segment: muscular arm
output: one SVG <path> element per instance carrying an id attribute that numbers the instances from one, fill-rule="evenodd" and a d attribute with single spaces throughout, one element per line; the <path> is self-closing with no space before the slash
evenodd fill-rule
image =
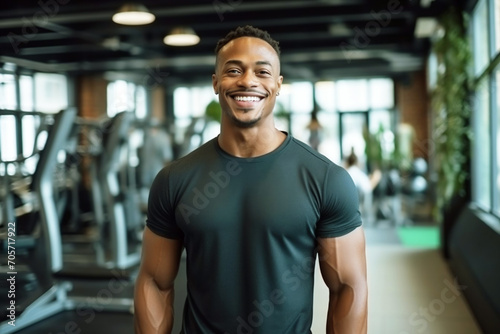
<path id="1" fill-rule="evenodd" d="M 142 262 L 136 282 L 135 289 L 134 303 L 135 317 L 135 330 L 136 334 L 160 334 L 171 333 L 173 325 L 173 310 L 174 288 L 174 281 L 178 271 L 180 259 L 182 251 L 182 241 L 160 237 L 146 227 L 143 238 Z"/>
<path id="2" fill-rule="evenodd" d="M 347 235 L 335 238 L 318 238 L 319 248 L 318 247 L 320 269 L 324 280 L 330 291 L 326 334 L 367 334 L 367 300 L 368 296 L 366 274 L 365 240 L 363 228 L 359 227 Z"/>

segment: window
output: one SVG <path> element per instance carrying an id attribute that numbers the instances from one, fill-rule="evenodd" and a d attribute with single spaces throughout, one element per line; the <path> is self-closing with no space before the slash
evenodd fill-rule
<path id="1" fill-rule="evenodd" d="M 204 118 L 207 106 L 213 101 L 218 101 L 214 93 L 212 86 L 194 86 L 192 87 L 177 87 L 174 91 L 174 97 L 175 135 L 174 142 L 186 146 L 181 149 L 181 155 L 185 154 L 217 135 L 220 127 L 218 122 L 214 121 L 210 121 Z"/>
<path id="2" fill-rule="evenodd" d="M 335 110 L 335 97 L 333 93 L 334 91 L 335 85 L 333 81 L 322 81 L 315 84 L 315 96 L 316 102 L 318 106 L 321 110 L 329 111 L 331 112 Z"/>
<path id="3" fill-rule="evenodd" d="M 21 75 L 19 79 L 20 91 L 20 110 L 25 111 L 34 111 L 34 89 L 33 76 Z"/>
<path id="4" fill-rule="evenodd" d="M 498 151 L 500 147 L 500 87 L 499 89 L 500 81 L 500 68 L 497 68 L 495 75 L 494 88 L 494 99 L 497 103 L 494 103 L 494 107 L 496 115 L 496 128 L 493 129 L 493 133 L 496 137 L 493 147 L 496 148 L 492 151 L 496 156 L 496 170 L 493 175 L 496 175 L 496 188 L 494 193 L 493 208 L 495 213 L 500 217 L 500 154 Z"/>
<path id="5" fill-rule="evenodd" d="M 0 159 L 8 161 L 16 159 L 21 156 L 28 157 L 33 154 L 34 150 L 36 132 L 40 124 L 41 116 L 40 112 L 45 113 L 56 113 L 68 106 L 67 81 L 65 75 L 45 73 L 36 73 L 32 76 L 24 74 L 15 74 L 11 72 L 2 72 L 0 76 L 0 109 L 3 109 L 0 118 Z M 30 158 L 23 162 L 23 167 L 25 171 L 33 173 L 36 168 L 36 156 Z M 11 163 L 7 169 L 7 173 L 14 173 L 16 167 Z"/>
<path id="6" fill-rule="evenodd" d="M 145 87 L 123 80 L 117 80 L 109 83 L 107 87 L 107 113 L 108 117 L 114 117 L 117 113 L 124 112 L 133 112 L 138 120 L 147 117 L 147 95 Z"/>
<path id="7" fill-rule="evenodd" d="M 474 138 L 473 153 L 473 173 L 475 181 L 473 187 L 473 197 L 476 203 L 485 209 L 489 209 L 491 205 L 491 178 L 489 177 L 491 168 L 490 149 L 490 132 L 486 130 L 490 128 L 491 124 L 490 119 L 489 96 L 489 86 L 487 80 L 484 80 L 476 91 L 476 95 L 474 101 L 474 109 L 473 130 L 475 134 Z"/>
<path id="8" fill-rule="evenodd" d="M 6 161 L 11 161 L 15 159 L 17 155 L 16 142 L 16 121 L 15 116 L 11 115 L 4 115 L 0 117 L 0 144 L 1 160 Z"/>
<path id="9" fill-rule="evenodd" d="M 112 117 L 121 112 L 129 111 L 133 111 L 135 106 L 134 91 L 135 93 L 135 84 L 122 80 L 117 80 L 108 84 L 107 91 L 107 116 Z"/>
<path id="10" fill-rule="evenodd" d="M 295 82 L 290 85 L 289 95 L 291 119 L 290 117 L 291 125 L 291 133 L 298 139 L 307 143 L 310 138 L 310 131 L 308 127 L 311 121 L 311 113 L 314 109 L 313 86 L 310 82 Z"/>
<path id="11" fill-rule="evenodd" d="M 472 201 L 486 211 L 500 218 L 500 155 L 498 151 L 500 147 L 500 91 L 498 87 L 500 83 L 500 65 L 493 67 L 493 63 L 498 64 L 498 59 L 500 55 L 500 0 L 479 0 L 472 14 L 471 37 L 471 44 L 473 48 L 474 64 L 474 74 L 476 80 L 481 80 L 476 87 L 472 114 L 473 130 L 472 163 Z"/>
<path id="12" fill-rule="evenodd" d="M 379 78 L 375 79 L 371 79 L 368 81 L 369 85 L 370 108 L 375 109 L 389 109 L 394 107 L 394 90 L 393 81 L 389 79 L 383 78 Z"/>
<path id="13" fill-rule="evenodd" d="M 493 25 L 495 30 L 494 31 L 495 39 L 494 37 L 495 44 L 493 49 L 494 53 L 498 53 L 500 50 L 500 0 L 494 0 L 494 4 L 492 5 L 494 6 L 493 13 L 494 11 Z"/>
<path id="14" fill-rule="evenodd" d="M 328 157 L 333 161 L 340 162 L 341 159 L 339 133 L 339 117 L 336 108 L 335 90 L 336 84 L 334 81 L 322 81 L 315 84 L 315 99 L 318 109 L 318 120 L 321 127 L 321 136 L 318 151 Z"/>
<path id="15" fill-rule="evenodd" d="M 387 143 L 386 147 L 389 151 L 394 149 L 394 86 L 391 78 L 364 78 L 362 79 L 344 79 L 336 81 L 321 81 L 314 83 L 306 81 L 291 82 L 282 84 L 280 94 L 277 98 L 274 112 L 275 118 L 275 125 L 278 129 L 289 132 L 297 139 L 308 144 L 333 161 L 340 164 L 344 155 L 349 153 L 353 146 L 363 161 L 365 144 L 363 135 L 368 126 L 375 132 L 382 126 L 387 132 Z M 211 101 L 216 100 L 212 86 L 204 87 L 177 87 L 174 91 L 175 141 L 181 146 L 188 142 L 189 149 L 182 148 L 183 153 L 195 148 L 204 141 L 212 138 L 219 133 L 219 124 L 206 124 L 200 119 L 204 114 L 206 107 Z M 314 121 L 312 115 L 314 111 L 318 122 Z"/>
<path id="16" fill-rule="evenodd" d="M 144 86 L 138 86 L 136 90 L 136 117 L 139 119 L 144 119 L 147 115 L 147 95 L 146 90 Z"/>
<path id="17" fill-rule="evenodd" d="M 337 83 L 336 97 L 338 102 L 337 106 L 339 111 L 367 111 L 369 103 L 368 94 L 368 84 L 367 80 L 363 79 L 358 79 L 356 80 L 339 80 Z"/>
<path id="18" fill-rule="evenodd" d="M 13 110 L 17 109 L 17 101 L 16 80 L 14 74 L 4 74 L 0 73 L 0 109 L 4 109 Z"/>
<path id="19" fill-rule="evenodd" d="M 35 97 L 35 105 L 34 109 L 37 111 L 47 113 L 56 113 L 68 107 L 68 102 L 67 81 L 65 75 L 45 73 L 37 73 L 34 75 Z"/>
<path id="20" fill-rule="evenodd" d="M 473 13 L 472 24 L 473 22 L 473 31 L 472 35 L 473 47 L 474 69 L 474 74 L 478 75 L 484 71 L 488 64 L 490 59 L 489 49 L 488 20 L 488 13 L 487 9 L 488 5 L 487 0 L 479 0 L 477 5 Z"/>

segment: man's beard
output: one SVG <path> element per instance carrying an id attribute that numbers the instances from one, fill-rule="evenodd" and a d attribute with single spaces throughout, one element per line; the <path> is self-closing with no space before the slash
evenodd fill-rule
<path id="1" fill-rule="evenodd" d="M 246 121 L 243 121 L 232 115 L 230 117 L 232 121 L 237 127 L 242 128 L 250 128 L 252 127 L 260 121 L 261 117 L 262 116 L 257 117 L 257 118 Z"/>

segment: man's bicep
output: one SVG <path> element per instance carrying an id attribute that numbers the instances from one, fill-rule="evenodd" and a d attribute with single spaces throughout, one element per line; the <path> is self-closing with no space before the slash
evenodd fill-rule
<path id="1" fill-rule="evenodd" d="M 168 286 L 172 284 L 177 274 L 182 251 L 182 240 L 165 238 L 156 234 L 146 227 L 143 236 L 142 254 L 140 274 L 145 275 L 155 280 L 160 288 L 168 288 Z"/>
<path id="2" fill-rule="evenodd" d="M 361 226 L 351 232 L 340 237 L 328 238 L 317 238 L 318 246 L 319 264 L 324 281 L 331 291 L 335 291 L 343 285 L 351 285 L 366 284 L 366 265 L 365 242 L 364 232 Z"/>

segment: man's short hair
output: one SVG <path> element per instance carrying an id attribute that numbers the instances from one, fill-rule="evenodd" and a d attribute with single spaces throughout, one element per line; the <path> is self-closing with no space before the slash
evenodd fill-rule
<path id="1" fill-rule="evenodd" d="M 216 56 L 222 48 L 231 41 L 238 38 L 243 37 L 253 37 L 261 39 L 268 43 L 276 52 L 279 59 L 280 53 L 279 42 L 273 39 L 268 32 L 252 26 L 248 25 L 244 26 L 241 26 L 231 31 L 223 38 L 219 40 L 216 46 L 215 51 Z"/>

